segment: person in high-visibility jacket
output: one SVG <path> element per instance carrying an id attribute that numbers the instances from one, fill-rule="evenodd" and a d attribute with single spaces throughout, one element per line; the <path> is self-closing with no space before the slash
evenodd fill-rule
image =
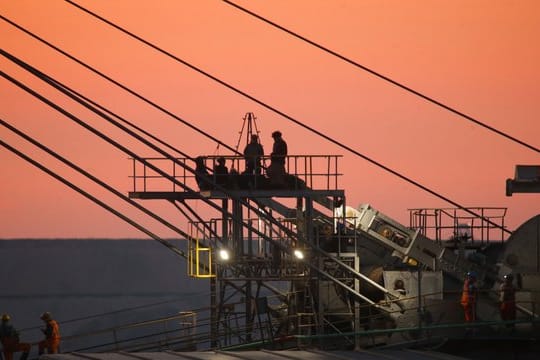
<path id="1" fill-rule="evenodd" d="M 476 283 L 476 273 L 471 271 L 467 273 L 467 276 L 464 282 L 462 294 L 460 302 L 464 309 L 465 322 L 472 322 L 476 320 L 476 307 L 478 295 L 478 289 Z"/>
<path id="2" fill-rule="evenodd" d="M 503 321 L 515 320 L 516 316 L 516 307 L 515 294 L 516 290 L 513 284 L 513 274 L 508 274 L 504 276 L 504 282 L 500 286 L 499 290 L 500 296 L 499 300 L 500 306 L 500 315 Z M 513 327 L 510 323 L 509 327 Z"/>
<path id="3" fill-rule="evenodd" d="M 28 358 L 31 347 L 31 344 L 25 343 L 19 341 L 19 334 L 17 330 L 12 326 L 10 322 L 11 318 L 8 314 L 4 314 L 1 316 L 0 333 L 0 340 L 2 344 L 3 350 L 4 360 L 13 360 L 13 352 L 22 352 L 20 359 L 25 360 Z"/>
<path id="4" fill-rule="evenodd" d="M 49 312 L 45 312 L 40 317 L 44 322 L 46 324 L 46 328 L 41 330 L 45 336 L 45 339 L 39 342 L 38 345 L 39 355 L 43 355 L 46 348 L 49 354 L 55 354 L 59 352 L 60 338 L 61 340 L 60 334 L 59 327 L 58 323 L 54 320 Z"/>

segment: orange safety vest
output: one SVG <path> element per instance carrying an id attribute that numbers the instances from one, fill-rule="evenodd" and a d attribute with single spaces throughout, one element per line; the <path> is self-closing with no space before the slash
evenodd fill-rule
<path id="1" fill-rule="evenodd" d="M 48 326 L 50 326 L 52 331 L 51 332 L 50 336 L 47 337 L 48 340 L 60 340 L 60 336 L 59 327 L 58 323 L 54 320 L 50 320 L 48 323 Z"/>
<path id="2" fill-rule="evenodd" d="M 509 284 L 505 282 L 500 286 L 500 301 L 501 303 L 506 302 L 515 302 L 515 289 L 514 287 L 511 283 Z"/>
<path id="3" fill-rule="evenodd" d="M 461 299 L 461 303 L 463 306 L 470 305 L 474 304 L 476 302 L 477 290 L 475 283 L 470 280 L 472 279 L 466 279 L 464 283 L 463 288 Z"/>

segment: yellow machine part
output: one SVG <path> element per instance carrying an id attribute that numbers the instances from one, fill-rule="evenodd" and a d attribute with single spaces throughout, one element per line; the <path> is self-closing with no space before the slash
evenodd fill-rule
<path id="1" fill-rule="evenodd" d="M 200 238 L 195 238 L 195 240 L 189 242 L 188 261 L 188 276 L 195 278 L 210 278 L 216 276 L 212 258 L 212 248 L 207 246 L 202 246 Z"/>

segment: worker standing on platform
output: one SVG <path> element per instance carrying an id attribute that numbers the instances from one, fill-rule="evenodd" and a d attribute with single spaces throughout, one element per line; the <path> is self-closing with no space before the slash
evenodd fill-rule
<path id="1" fill-rule="evenodd" d="M 10 322 L 11 318 L 8 314 L 3 314 L 1 318 L 0 331 L 0 342 L 2 343 L 4 359 L 7 360 L 13 360 L 13 352 L 22 352 L 20 359 L 25 360 L 28 358 L 31 347 L 31 344 L 27 343 L 23 343 L 19 341 L 19 334 L 17 330 L 12 326 Z"/>
<path id="2" fill-rule="evenodd" d="M 271 154 L 271 161 L 279 164 L 285 167 L 285 159 L 288 153 L 287 144 L 282 137 L 282 133 L 279 131 L 275 131 L 271 134 L 274 140 L 273 146 L 273 150 Z"/>
<path id="3" fill-rule="evenodd" d="M 195 170 L 195 176 L 197 184 L 200 190 L 203 191 L 212 189 L 211 179 L 205 163 L 205 157 L 199 155 L 195 160 L 196 167 Z"/>
<path id="4" fill-rule="evenodd" d="M 465 322 L 472 322 L 476 321 L 476 310 L 478 295 L 478 290 L 476 282 L 477 276 L 473 270 L 467 273 L 466 281 L 464 281 L 462 294 L 461 299 L 461 304 L 464 309 Z"/>
<path id="5" fill-rule="evenodd" d="M 267 174 L 270 180 L 271 185 L 284 186 L 285 184 L 286 171 L 285 166 L 285 161 L 288 151 L 287 147 L 287 143 L 283 140 L 282 135 L 280 131 L 275 131 L 271 134 L 274 140 L 273 146 L 273 150 L 271 154 L 271 164 L 267 170 Z"/>
<path id="6" fill-rule="evenodd" d="M 225 166 L 226 161 L 224 157 L 221 157 L 217 158 L 216 163 L 213 170 L 216 184 L 220 185 L 221 186 L 226 186 L 228 183 L 229 172 L 227 167 Z"/>
<path id="7" fill-rule="evenodd" d="M 504 276 L 504 280 L 499 289 L 500 314 L 502 321 L 508 321 L 515 320 L 516 316 L 516 308 L 515 295 L 516 289 L 513 284 L 513 274 L 508 274 Z M 513 324 L 508 324 L 507 327 L 513 327 Z"/>
<path id="8" fill-rule="evenodd" d="M 49 312 L 45 312 L 40 317 L 46 325 L 45 329 L 41 329 L 41 330 L 45 336 L 45 339 L 39 342 L 38 345 L 39 355 L 43 355 L 46 348 L 49 354 L 55 354 L 59 352 L 60 340 L 60 336 L 59 327 L 58 323 L 54 320 Z"/>
<path id="9" fill-rule="evenodd" d="M 262 146 L 259 142 L 259 138 L 257 134 L 252 134 L 250 142 L 246 146 L 243 153 L 245 160 L 245 167 L 246 165 L 245 173 L 249 175 L 261 175 L 261 161 L 264 154 L 264 150 Z"/>

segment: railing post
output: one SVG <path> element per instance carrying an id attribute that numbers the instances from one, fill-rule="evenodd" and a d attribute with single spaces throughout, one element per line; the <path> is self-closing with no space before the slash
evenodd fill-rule
<path id="1" fill-rule="evenodd" d="M 136 162 L 135 158 L 132 159 L 133 165 L 133 192 L 136 192 Z"/>
<path id="2" fill-rule="evenodd" d="M 143 172 L 143 184 L 144 192 L 148 191 L 147 190 L 146 177 L 147 179 L 146 171 L 147 173 L 146 164 L 147 163 L 144 163 Z"/>
<path id="3" fill-rule="evenodd" d="M 172 162 L 173 168 L 172 175 L 173 179 L 177 180 L 176 179 L 176 162 L 174 161 Z M 173 188 L 172 191 L 175 192 L 176 185 L 175 181 L 172 181 Z"/>
<path id="4" fill-rule="evenodd" d="M 113 335 L 115 346 L 115 350 L 117 351 L 121 350 L 119 348 L 117 334 L 116 329 L 113 329 Z"/>

